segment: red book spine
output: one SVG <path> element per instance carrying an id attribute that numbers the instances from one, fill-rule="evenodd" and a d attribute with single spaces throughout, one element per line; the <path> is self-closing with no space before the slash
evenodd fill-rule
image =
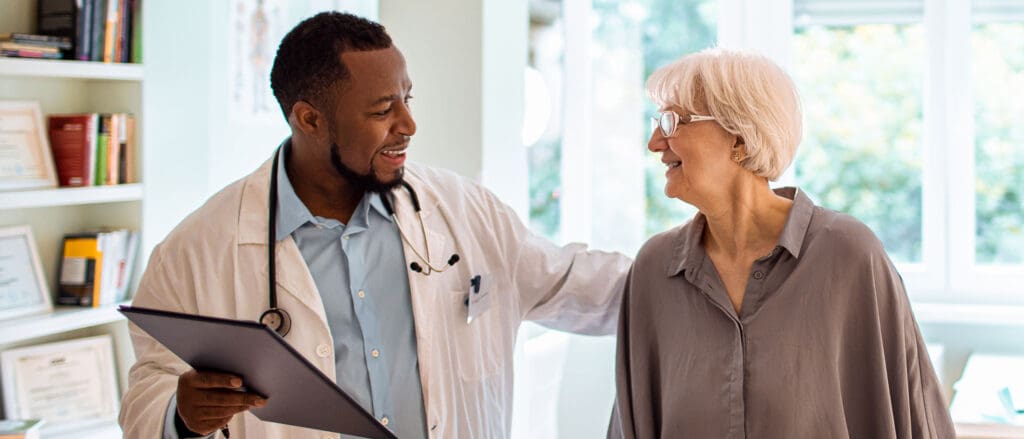
<path id="1" fill-rule="evenodd" d="M 94 129 L 91 125 L 91 114 L 51 116 L 48 119 L 48 129 L 51 147 L 58 174 L 60 186 L 90 186 L 91 148 L 91 138 Z"/>

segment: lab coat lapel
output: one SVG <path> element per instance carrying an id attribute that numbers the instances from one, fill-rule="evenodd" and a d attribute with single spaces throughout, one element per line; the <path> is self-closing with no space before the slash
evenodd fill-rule
<path id="1" fill-rule="evenodd" d="M 395 212 L 398 218 L 398 224 L 408 242 L 403 239 L 403 249 L 407 264 L 415 262 L 426 268 L 415 252 L 419 252 L 426 258 L 426 245 L 424 235 L 430 242 L 431 264 L 438 267 L 447 266 L 447 260 L 452 254 L 446 232 L 447 225 L 439 208 L 439 201 L 421 180 L 410 176 L 410 183 L 416 190 L 420 201 L 423 226 L 421 231 L 419 218 L 416 213 L 408 193 L 401 189 L 393 191 L 395 202 Z M 427 276 L 407 269 L 411 295 L 417 343 L 417 355 L 420 367 L 420 375 L 422 391 L 429 424 L 436 422 L 438 406 L 431 403 L 432 382 L 439 382 L 441 371 L 436 369 L 432 359 L 434 336 L 446 319 L 437 314 L 445 311 L 439 302 L 441 291 L 436 291 L 438 274 Z M 415 248 L 410 247 L 410 242 Z"/>
<path id="2" fill-rule="evenodd" d="M 269 194 L 270 164 L 269 159 L 260 169 L 249 177 L 243 194 L 239 215 L 239 252 L 258 252 L 260 256 L 252 258 L 262 261 L 261 269 L 257 270 L 261 286 L 267 284 L 269 263 L 267 257 L 268 198 Z M 314 281 L 293 239 L 290 236 L 276 243 L 276 280 L 279 306 L 286 301 L 284 296 L 291 296 L 316 314 L 326 327 L 326 318 L 322 302 Z M 266 294 L 265 287 L 258 289 Z"/>

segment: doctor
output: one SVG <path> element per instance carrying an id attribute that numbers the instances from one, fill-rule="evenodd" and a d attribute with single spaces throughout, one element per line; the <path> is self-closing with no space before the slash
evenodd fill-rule
<path id="1" fill-rule="evenodd" d="M 186 219 L 153 251 L 133 305 L 197 314 L 263 321 L 285 335 L 288 342 L 401 438 L 498 438 L 510 435 L 512 396 L 512 356 L 517 330 L 522 320 L 533 320 L 550 327 L 585 334 L 613 334 L 628 260 L 623 255 L 588 251 L 581 245 L 558 247 L 530 233 L 511 210 L 479 185 L 449 172 L 405 163 L 407 149 L 417 129 L 409 108 L 412 87 L 403 57 L 381 25 L 347 14 L 328 12 L 307 19 L 287 34 L 278 49 L 271 76 L 272 87 L 293 133 L 269 161 L 250 175 L 222 190 Z M 260 421 L 247 410 L 266 403 L 256 395 L 231 390 L 245 384 L 240 377 L 194 370 L 134 326 L 131 330 L 137 358 L 119 418 L 127 438 L 219 436 L 228 430 L 233 437 L 317 438 L 338 437 L 313 430 Z"/>

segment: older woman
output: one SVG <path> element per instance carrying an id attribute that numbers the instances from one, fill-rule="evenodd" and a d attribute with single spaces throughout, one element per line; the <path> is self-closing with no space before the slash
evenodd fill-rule
<path id="1" fill-rule="evenodd" d="M 661 109 L 648 147 L 667 166 L 665 195 L 696 206 L 700 212 L 688 223 L 655 236 L 640 250 L 630 274 L 621 314 L 617 362 L 617 404 L 610 435 L 631 438 L 951 438 L 955 435 L 940 388 L 912 313 L 900 276 L 872 231 L 854 218 L 817 206 L 798 188 L 771 189 L 769 185 L 790 165 L 801 137 L 801 111 L 793 82 L 780 68 L 762 56 L 722 50 L 708 50 L 686 57 L 655 72 L 647 82 L 648 93 Z"/>

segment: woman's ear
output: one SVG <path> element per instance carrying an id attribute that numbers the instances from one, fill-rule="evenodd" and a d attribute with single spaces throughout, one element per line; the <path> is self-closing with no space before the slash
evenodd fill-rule
<path id="1" fill-rule="evenodd" d="M 735 142 L 731 149 L 731 153 L 730 158 L 734 161 L 738 163 L 743 161 L 747 157 L 747 153 L 745 143 L 742 137 L 736 135 Z"/>

